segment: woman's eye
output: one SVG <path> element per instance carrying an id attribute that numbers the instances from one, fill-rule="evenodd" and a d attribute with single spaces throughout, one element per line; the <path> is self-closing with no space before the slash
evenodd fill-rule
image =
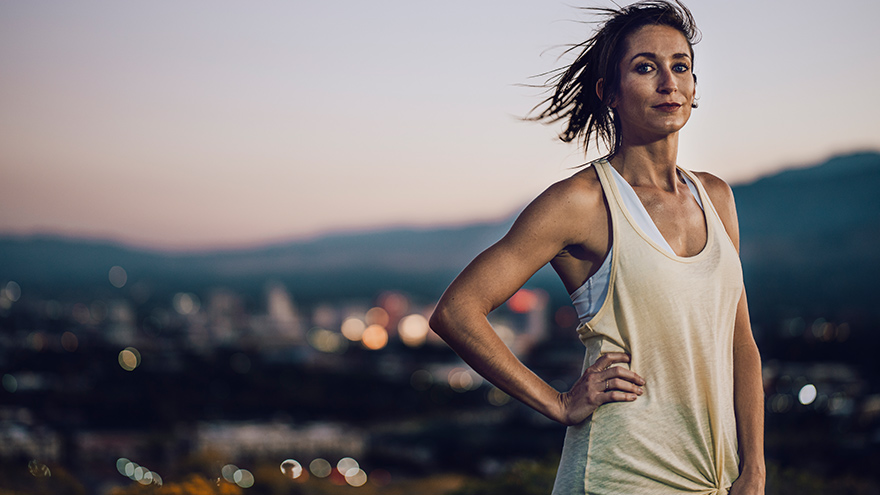
<path id="1" fill-rule="evenodd" d="M 682 73 L 689 71 L 690 67 L 686 64 L 676 64 L 673 68 L 674 71 Z"/>
<path id="2" fill-rule="evenodd" d="M 653 70 L 653 68 L 650 64 L 644 63 L 643 64 L 639 64 L 636 68 L 636 72 L 640 74 L 645 74 Z"/>

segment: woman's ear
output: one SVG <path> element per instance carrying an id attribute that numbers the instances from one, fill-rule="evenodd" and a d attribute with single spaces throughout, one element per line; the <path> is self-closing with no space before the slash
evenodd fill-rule
<path id="1" fill-rule="evenodd" d="M 604 94 L 604 78 L 599 78 L 596 83 L 596 89 L 595 87 L 596 94 L 601 101 L 605 101 L 603 100 Z M 616 105 L 616 102 L 612 100 L 608 106 L 613 109 Z"/>

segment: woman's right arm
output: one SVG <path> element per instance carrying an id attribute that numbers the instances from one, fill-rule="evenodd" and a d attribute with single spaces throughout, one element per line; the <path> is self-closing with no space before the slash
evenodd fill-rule
<path id="1" fill-rule="evenodd" d="M 622 367 L 608 367 L 615 363 L 628 361 L 628 356 L 620 353 L 608 353 L 587 370 L 570 391 L 559 393 L 519 361 L 501 340 L 488 322 L 487 315 L 507 300 L 538 270 L 568 246 L 596 240 L 589 237 L 590 232 L 605 231 L 605 242 L 592 242 L 597 245 L 607 245 L 607 226 L 603 227 L 605 219 L 604 201 L 601 194 L 583 194 L 583 185 L 569 179 L 551 187 L 524 210 L 511 229 L 500 241 L 479 255 L 453 282 L 442 296 L 431 318 L 431 326 L 463 360 L 486 379 L 502 390 L 548 417 L 566 425 L 578 424 L 588 417 L 598 406 L 605 402 L 635 400 L 644 381 L 634 373 Z"/>

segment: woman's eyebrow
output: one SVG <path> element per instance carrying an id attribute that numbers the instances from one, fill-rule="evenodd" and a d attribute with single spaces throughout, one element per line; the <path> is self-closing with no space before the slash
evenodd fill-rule
<path id="1" fill-rule="evenodd" d="M 631 63 L 634 60 L 639 57 L 645 57 L 651 59 L 656 59 L 659 57 L 655 53 L 651 52 L 641 52 L 634 55 L 630 60 Z M 689 59 L 691 58 L 690 54 L 686 53 L 677 53 L 672 55 L 672 59 L 678 59 L 685 58 Z"/>

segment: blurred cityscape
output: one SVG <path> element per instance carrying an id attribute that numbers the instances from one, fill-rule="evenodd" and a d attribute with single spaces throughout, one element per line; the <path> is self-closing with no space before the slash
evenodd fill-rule
<path id="1" fill-rule="evenodd" d="M 0 292 L 0 458 L 3 464 L 0 493 L 111 493 L 132 484 L 147 489 L 200 472 L 214 490 L 220 483 L 252 493 L 270 493 L 271 478 L 290 482 L 277 493 L 333 493 L 330 488 L 381 487 L 450 473 L 444 489 L 462 489 L 469 479 L 491 478 L 523 459 L 545 461 L 551 469 L 565 430 L 517 403 L 470 371 L 429 329 L 427 321 L 432 305 L 393 291 L 381 292 L 373 300 L 328 302 L 301 308 L 280 283 L 268 284 L 259 299 L 220 288 L 201 294 L 178 292 L 164 298 L 148 297 L 136 281 L 128 281 L 124 267 L 114 265 L 106 276 L 115 296 L 90 300 L 47 300 L 31 296 L 16 281 L 5 281 Z M 859 366 L 836 360 L 787 361 L 770 357 L 764 366 L 767 419 L 767 453 L 771 466 L 795 466 L 814 474 L 864 474 L 852 482 L 873 494 L 878 488 L 871 466 L 880 465 L 880 395 Z M 522 289 L 491 317 L 497 330 L 516 354 L 553 385 L 565 390 L 579 374 L 583 352 L 574 334 L 576 315 L 569 305 L 554 307 L 541 289 Z M 762 336 L 790 349 L 806 349 L 819 355 L 845 352 L 855 333 L 848 323 L 792 317 Z"/>
<path id="2" fill-rule="evenodd" d="M 513 495 L 550 493 L 565 429 L 513 400 L 474 373 L 430 330 L 427 319 L 442 290 L 469 259 L 504 232 L 511 220 L 496 224 L 429 231 L 389 231 L 239 252 L 165 256 L 84 241 L 0 238 L 0 495 L 71 494 L 122 495 L 139 493 Z M 861 153 L 734 188 L 740 212 L 743 264 L 754 332 L 763 357 L 768 494 L 880 494 L 880 331 L 880 250 L 880 153 Z M 580 374 L 584 352 L 575 332 L 577 318 L 558 280 L 544 270 L 489 317 L 501 337 L 528 366 L 559 390 L 567 390 Z"/>

